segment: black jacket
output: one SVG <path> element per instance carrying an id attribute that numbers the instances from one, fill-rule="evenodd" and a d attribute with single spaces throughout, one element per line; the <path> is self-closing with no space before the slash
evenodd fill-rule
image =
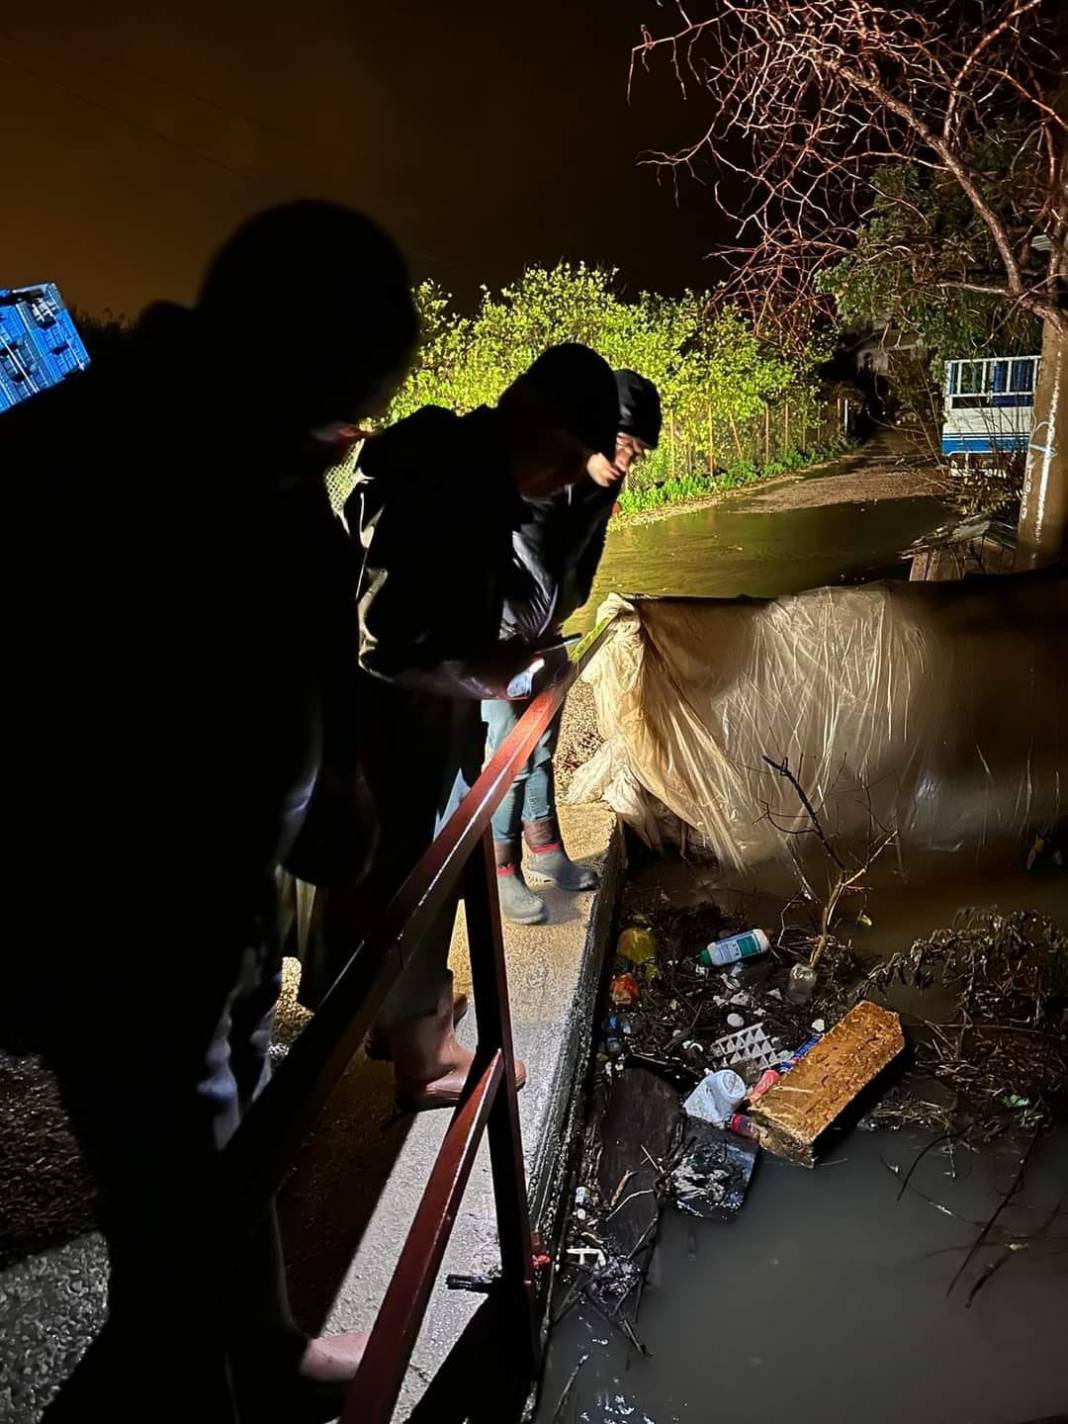
<path id="1" fill-rule="evenodd" d="M 7 497 L 14 727 L 7 802 L 18 842 L 9 866 L 30 913 L 47 915 L 39 928 L 9 937 L 15 945 L 49 945 L 42 961 L 61 987 L 68 968 L 89 977 L 129 972 L 146 1002 L 180 971 L 201 988 L 214 973 L 227 983 L 232 963 L 267 916 L 271 868 L 292 837 L 318 769 L 328 684 L 355 643 L 353 584 L 336 563 L 350 551 L 338 534 L 321 481 L 301 455 L 233 406 L 226 368 L 201 342 L 194 313 L 166 307 L 149 314 L 119 355 L 0 416 L 0 461 Z M 217 1018 L 219 1002 L 207 986 L 198 1000 Z"/>
<path id="2" fill-rule="evenodd" d="M 357 484 L 345 507 L 346 521 L 363 554 L 359 598 L 361 667 L 372 676 L 395 685 L 454 698 L 475 699 L 497 695 L 526 656 L 524 645 L 535 642 L 551 621 L 554 590 L 540 570 L 527 568 L 514 556 L 513 537 L 526 511 L 510 476 L 496 412 L 483 407 L 463 417 L 431 405 L 368 442 L 359 460 Z"/>
<path id="3" fill-rule="evenodd" d="M 553 621 L 561 624 L 588 600 L 605 544 L 608 523 L 619 492 L 618 487 L 603 488 L 587 477 L 568 489 L 548 499 L 526 501 L 516 540 L 516 551 L 531 575 L 544 587 L 553 591 Z"/>

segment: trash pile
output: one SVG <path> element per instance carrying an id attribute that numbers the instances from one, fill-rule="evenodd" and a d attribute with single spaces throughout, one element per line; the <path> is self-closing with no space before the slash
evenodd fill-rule
<path id="1" fill-rule="evenodd" d="M 837 941 L 827 946 L 816 974 L 797 976 L 804 946 L 794 935 L 737 926 L 710 902 L 693 909 L 659 905 L 652 914 L 632 907 L 619 940 L 599 1037 L 593 1094 L 564 1254 L 564 1290 L 558 1298 L 557 1319 L 582 1295 L 640 1348 L 635 1326 L 644 1278 L 665 1203 L 704 1220 L 728 1220 L 742 1205 L 762 1148 L 802 1165 L 813 1165 L 829 1132 L 845 1122 L 849 1108 L 905 1047 L 898 1016 L 869 1002 L 849 1003 L 862 972 L 859 965 Z"/>
<path id="2" fill-rule="evenodd" d="M 852 1127 L 925 1126 L 977 1145 L 1011 1126 L 1042 1127 L 1056 1098 L 1068 1094 L 1068 937 L 1047 918 L 1031 913 L 963 912 L 952 925 L 868 972 L 840 940 L 822 935 L 817 956 L 814 935 L 787 926 L 774 930 L 738 926 L 712 901 L 685 908 L 630 895 L 617 947 L 596 1054 L 593 1094 L 565 1247 L 557 1319 L 583 1296 L 640 1349 L 635 1327 L 645 1274 L 665 1205 L 703 1219 L 726 1220 L 740 1210 L 762 1150 L 803 1167 L 814 1167 L 830 1142 Z M 910 1055 L 894 997 L 903 988 L 931 1017 L 900 1007 L 910 1022 Z"/>

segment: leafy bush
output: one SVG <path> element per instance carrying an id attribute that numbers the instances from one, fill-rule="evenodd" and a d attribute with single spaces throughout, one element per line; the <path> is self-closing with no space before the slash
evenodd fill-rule
<path id="1" fill-rule="evenodd" d="M 422 283 L 416 295 L 424 329 L 421 358 L 393 402 L 389 418 L 396 421 L 428 402 L 463 412 L 490 403 L 548 346 L 566 340 L 582 341 L 599 351 L 613 367 L 631 367 L 651 379 L 660 390 L 665 419 L 661 445 L 633 471 L 632 492 L 665 486 L 706 491 L 712 470 L 720 484 L 735 469 L 769 459 L 769 444 L 780 461 L 820 431 L 821 415 L 810 375 L 817 351 L 790 358 L 757 335 L 737 311 L 716 301 L 710 293 L 689 291 L 674 299 L 647 292 L 628 297 L 619 290 L 616 271 L 563 262 L 551 269 L 535 266 L 495 295 L 485 288 L 477 311 L 469 316 L 453 311 L 450 296 L 433 282 Z"/>
<path id="2" fill-rule="evenodd" d="M 678 477 L 655 484 L 628 487 L 621 492 L 618 504 L 619 511 L 625 515 L 673 504 L 681 504 L 728 491 L 782 474 L 836 458 L 848 448 L 846 442 L 838 441 L 816 446 L 806 451 L 794 449 L 762 466 L 750 461 L 741 461 L 713 473 Z"/>

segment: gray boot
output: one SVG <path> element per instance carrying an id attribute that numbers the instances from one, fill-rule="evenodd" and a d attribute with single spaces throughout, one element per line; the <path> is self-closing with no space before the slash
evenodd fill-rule
<path id="1" fill-rule="evenodd" d="M 542 924 L 548 920 L 548 912 L 544 900 L 527 886 L 523 876 L 521 861 L 521 848 L 518 842 L 494 842 L 497 867 L 497 879 L 501 910 L 505 918 L 511 922 L 523 924 Z"/>
<path id="2" fill-rule="evenodd" d="M 569 858 L 563 846 L 558 822 L 555 815 L 524 825 L 524 836 L 531 854 L 528 864 L 532 873 L 550 881 L 560 888 L 572 892 L 584 891 L 594 888 L 598 882 L 598 875 L 591 869 L 578 865 Z"/>

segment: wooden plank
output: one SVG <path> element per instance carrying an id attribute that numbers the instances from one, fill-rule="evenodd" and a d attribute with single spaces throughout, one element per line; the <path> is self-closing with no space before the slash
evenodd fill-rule
<path id="1" fill-rule="evenodd" d="M 868 1001 L 859 1002 L 804 1058 L 753 1106 L 749 1115 L 758 1128 L 760 1144 L 772 1152 L 802 1165 L 813 1166 L 818 1139 L 843 1113 L 867 1085 L 903 1051 L 904 1041 L 899 1016 Z"/>

